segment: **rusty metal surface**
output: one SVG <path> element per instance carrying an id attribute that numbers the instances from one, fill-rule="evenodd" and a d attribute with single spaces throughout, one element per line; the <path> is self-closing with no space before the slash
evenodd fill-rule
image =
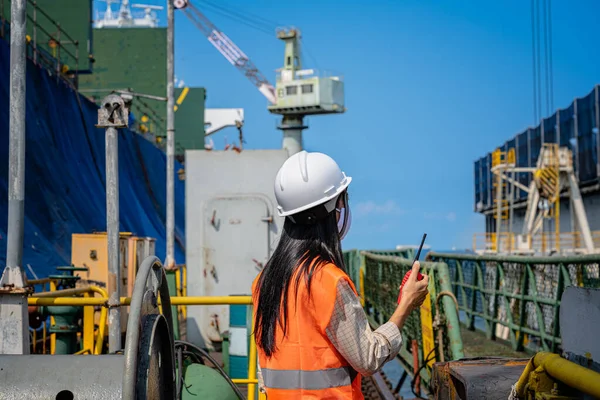
<path id="1" fill-rule="evenodd" d="M 507 399 L 511 391 L 511 386 L 517 382 L 529 359 L 497 358 L 476 358 L 474 359 L 465 359 L 443 363 L 434 364 L 432 383 L 432 391 L 434 399 L 455 399 L 468 400 L 479 399 L 494 400 Z"/>
<path id="2" fill-rule="evenodd" d="M 122 355 L 77 356 L 70 355 L 2 355 L 0 359 L 0 399 L 7 400 L 42 400 L 68 398 L 76 400 L 82 399 L 91 400 L 120 400 L 124 365 L 124 359 Z"/>

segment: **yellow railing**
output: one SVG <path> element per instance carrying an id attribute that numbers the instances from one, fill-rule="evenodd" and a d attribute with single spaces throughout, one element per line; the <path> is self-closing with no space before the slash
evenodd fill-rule
<path id="1" fill-rule="evenodd" d="M 539 233 L 533 236 L 529 235 L 524 236 L 524 240 L 526 240 L 530 249 L 543 252 L 547 252 L 558 249 L 563 250 L 573 250 L 584 249 L 584 242 L 581 232 L 561 232 L 558 236 L 553 232 L 546 232 L 544 233 Z M 473 236 L 473 251 L 482 251 L 497 252 L 499 247 L 500 252 L 508 252 L 517 250 L 516 241 L 517 234 L 509 232 L 501 232 L 499 237 L 495 232 L 487 233 L 475 233 Z M 595 247 L 600 249 L 600 231 L 591 232 L 593 242 Z"/>
<path id="2" fill-rule="evenodd" d="M 103 297 L 58 297 L 50 295 L 72 295 L 89 291 L 91 287 L 77 289 L 69 289 L 60 291 L 41 293 L 34 297 L 28 298 L 28 305 L 35 306 L 102 306 L 103 315 L 107 315 L 108 295 L 101 289 Z M 171 304 L 175 306 L 221 305 L 252 305 L 252 300 L 251 296 L 197 296 L 191 297 L 175 296 L 171 298 Z M 254 400 L 256 387 L 258 383 L 257 374 L 257 352 L 256 343 L 254 339 L 254 325 L 252 325 L 249 348 L 249 353 L 248 378 L 240 379 L 231 379 L 235 384 L 248 384 L 248 400 Z M 131 305 L 131 298 L 127 297 L 121 297 L 120 301 L 123 306 Z M 259 393 L 259 400 L 267 399 L 262 393 Z M 99 342 L 101 347 L 102 343 L 97 340 L 95 349 L 98 349 Z M 101 323 L 99 328 L 104 329 L 106 324 Z M 102 339 L 104 335 L 104 331 L 102 331 Z M 95 350 L 93 354 L 99 354 Z M 97 337 L 100 338 L 100 331 Z"/>
<path id="3" fill-rule="evenodd" d="M 487 251 L 494 252 L 498 251 L 498 246 L 502 252 L 509 251 L 515 248 L 515 235 L 511 233 L 505 232 L 501 232 L 499 236 L 496 232 L 489 233 L 477 233 L 473 235 L 473 250 L 476 251 L 483 250 Z"/>
<path id="4" fill-rule="evenodd" d="M 107 292 L 103 289 L 95 286 L 89 286 L 82 288 L 77 288 L 61 290 L 54 290 L 36 293 L 28 299 L 28 305 L 34 305 L 38 306 L 47 305 L 61 305 L 59 304 L 46 304 L 43 300 L 48 300 L 52 301 L 59 298 L 68 299 L 81 300 L 85 302 L 103 301 L 102 305 L 107 302 L 108 298 Z M 94 311 L 93 306 L 98 304 L 79 304 L 84 306 L 83 325 L 83 350 L 75 354 L 88 352 L 97 355 L 101 354 L 104 340 L 108 311 L 106 307 L 102 307 L 100 317 L 100 322 L 98 328 L 98 333 L 94 342 L 95 331 L 94 326 Z M 60 297 L 63 296 L 74 296 L 82 294 L 86 297 Z M 92 294 L 99 294 L 102 298 L 93 297 L 89 297 Z M 53 353 L 54 347 L 54 342 L 51 342 L 51 354 Z M 51 281 L 51 290 L 54 286 Z"/>
<path id="5" fill-rule="evenodd" d="M 180 265 L 175 271 L 175 276 L 177 295 L 183 297 L 187 296 L 187 269 L 185 265 Z M 178 307 L 178 311 L 184 319 L 187 318 L 187 308 L 184 304 Z"/>

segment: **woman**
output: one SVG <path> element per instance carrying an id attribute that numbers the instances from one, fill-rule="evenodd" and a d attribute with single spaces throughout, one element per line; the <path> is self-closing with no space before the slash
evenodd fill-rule
<path id="1" fill-rule="evenodd" d="M 409 313 L 421 304 L 427 294 L 428 276 L 421 281 L 416 280 L 419 264 L 415 263 L 411 277 L 402 290 L 401 302 L 389 321 L 372 332 L 355 288 L 345 271 L 340 243 L 350 228 L 351 220 L 347 191 L 352 179 L 344 174 L 333 159 L 324 154 L 303 151 L 288 158 L 276 176 L 274 189 L 279 213 L 285 220 L 279 243 L 272 256 L 252 285 L 256 339 L 262 379 L 261 389 L 265 391 L 268 399 L 362 399 L 360 375 L 370 376 L 399 353 L 402 340 L 400 332 Z"/>

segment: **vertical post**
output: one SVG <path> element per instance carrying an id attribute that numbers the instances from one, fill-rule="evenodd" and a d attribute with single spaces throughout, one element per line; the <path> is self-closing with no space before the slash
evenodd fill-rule
<path id="1" fill-rule="evenodd" d="M 501 231 L 502 215 L 502 196 L 503 198 L 502 189 L 502 185 L 503 183 L 501 175 L 503 170 L 501 169 L 497 171 L 496 178 L 497 178 L 496 195 L 496 202 L 497 206 L 496 215 L 496 252 L 500 254 L 501 248 L 501 237 L 502 229 Z"/>
<path id="2" fill-rule="evenodd" d="M 600 176 L 600 103 L 599 88 L 597 84 L 594 89 L 595 95 L 595 123 L 596 143 L 596 147 L 597 169 L 597 175 Z"/>
<path id="3" fill-rule="evenodd" d="M 166 223 L 167 237 L 166 254 L 165 269 L 171 269 L 175 267 L 174 248 L 174 164 L 175 138 L 174 113 L 174 10 L 173 0 L 167 0 L 167 18 L 168 22 L 167 33 L 167 175 L 167 180 L 166 185 L 167 193 L 166 197 L 167 201 Z"/>
<path id="4" fill-rule="evenodd" d="M 107 224 L 108 266 L 109 276 L 108 284 L 109 298 L 109 352 L 113 353 L 121 349 L 121 334 L 120 323 L 121 319 L 120 300 L 120 290 L 121 275 L 119 259 L 120 254 L 119 247 L 119 187 L 118 164 L 118 134 L 117 129 L 113 127 L 106 128 L 105 148 L 106 154 L 106 190 Z"/>
<path id="5" fill-rule="evenodd" d="M 578 102 L 575 98 L 574 104 L 574 108 L 573 119 L 574 129 L 575 149 L 573 149 L 574 161 L 574 169 L 577 180 L 578 183 L 580 177 L 579 154 L 579 138 L 578 115 Z"/>
<path id="6" fill-rule="evenodd" d="M 282 122 L 278 127 L 283 133 L 283 137 L 282 148 L 288 151 L 288 156 L 291 156 L 303 150 L 302 131 L 308 127 L 303 124 L 303 116 L 285 115 L 282 120 Z"/>
<path id="7" fill-rule="evenodd" d="M 107 283 L 109 299 L 108 303 L 109 311 L 109 352 L 114 353 L 122 349 L 121 340 L 121 329 L 120 290 L 122 284 L 120 262 L 120 248 L 119 244 L 120 234 L 119 205 L 118 147 L 118 128 L 123 128 L 128 126 L 129 107 L 125 105 L 125 95 L 122 97 L 112 94 L 104 98 L 98 112 L 98 122 L 97 127 L 106 129 L 105 147 L 106 157 L 106 189 L 107 223 L 108 279 Z"/>
<path id="8" fill-rule="evenodd" d="M 14 0 L 11 2 L 10 85 L 9 130 L 9 174 L 8 229 L 6 266 L 0 282 L 0 354 L 29 354 L 29 328 L 27 298 L 27 292 L 25 288 L 26 278 L 22 266 L 24 228 L 25 160 L 26 83 L 26 0 Z"/>

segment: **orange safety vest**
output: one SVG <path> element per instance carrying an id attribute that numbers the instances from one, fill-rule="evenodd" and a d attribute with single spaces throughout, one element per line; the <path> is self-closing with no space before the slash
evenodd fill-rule
<path id="1" fill-rule="evenodd" d="M 282 327 L 277 323 L 276 332 L 276 352 L 268 359 L 261 347 L 257 347 L 258 359 L 268 400 L 284 399 L 288 400 L 299 399 L 364 399 L 361 390 L 361 377 L 340 354 L 328 338 L 326 332 L 335 304 L 338 283 L 340 279 L 347 280 L 356 294 L 356 289 L 347 274 L 333 264 L 326 264 L 314 273 L 311 285 L 311 292 L 309 298 L 305 279 L 300 279 L 297 297 L 295 295 L 295 279 L 292 279 L 288 293 L 288 305 L 287 334 L 284 339 Z M 258 276 L 252 284 L 254 310 L 256 310 L 258 295 L 256 287 Z"/>

